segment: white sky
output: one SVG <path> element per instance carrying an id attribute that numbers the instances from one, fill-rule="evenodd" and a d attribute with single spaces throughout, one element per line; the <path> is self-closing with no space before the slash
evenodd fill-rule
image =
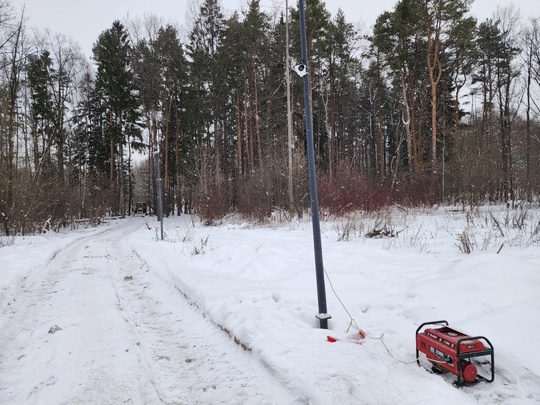
<path id="1" fill-rule="evenodd" d="M 154 14 L 167 22 L 178 23 L 185 32 L 190 28 L 186 23 L 186 14 L 193 0 L 11 0 L 15 7 L 20 11 L 25 6 L 25 13 L 28 19 L 28 26 L 40 29 L 49 28 L 52 33 L 62 33 L 72 37 L 81 47 L 84 53 L 90 56 L 92 45 L 97 39 L 100 33 L 111 26 L 115 19 L 123 20 L 128 15 L 132 17 L 141 17 L 147 14 Z M 348 21 L 356 24 L 360 22 L 367 28 L 371 27 L 375 21 L 376 17 L 384 11 L 392 9 L 397 0 L 330 0 L 325 2 L 328 9 L 334 16 L 339 7 L 344 11 Z M 472 13 L 482 20 L 490 16 L 495 10 L 497 5 L 508 5 L 512 3 L 521 10 L 522 15 L 525 19 L 531 16 L 540 17 L 540 0 L 476 0 L 473 4 Z M 248 0 L 221 0 L 226 15 L 246 7 Z M 286 0 L 261 0 L 262 9 L 269 12 L 278 7 L 284 8 Z M 296 5 L 296 0 L 289 0 L 289 6 Z M 305 0 L 308 8 L 310 0 Z"/>

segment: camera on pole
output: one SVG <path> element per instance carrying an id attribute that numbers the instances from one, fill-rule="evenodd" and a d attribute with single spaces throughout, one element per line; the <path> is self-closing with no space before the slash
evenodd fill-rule
<path id="1" fill-rule="evenodd" d="M 303 77 L 307 75 L 308 74 L 307 65 L 301 64 L 297 64 L 299 65 L 294 66 L 294 70 L 298 75 L 299 77 Z"/>

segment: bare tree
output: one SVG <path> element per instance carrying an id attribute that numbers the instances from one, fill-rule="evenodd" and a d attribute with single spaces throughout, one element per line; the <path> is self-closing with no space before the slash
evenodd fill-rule
<path id="1" fill-rule="evenodd" d="M 518 22 L 520 18 L 519 11 L 512 5 L 505 8 L 498 8 L 495 15 L 500 27 L 501 39 L 499 59 L 496 68 L 497 92 L 497 96 L 499 111 L 499 123 L 503 177 L 503 183 L 504 199 L 513 201 L 515 196 L 513 170 L 512 141 L 512 128 L 519 104 L 519 100 L 522 94 L 522 89 L 518 87 L 517 77 L 519 76 L 519 71 L 515 65 L 515 59 L 521 50 L 514 45 L 519 43 L 518 39 L 520 35 Z"/>
<path id="2" fill-rule="evenodd" d="M 5 234 L 9 236 L 13 225 L 15 212 L 16 157 L 17 153 L 16 145 L 17 137 L 17 103 L 19 87 L 19 79 L 24 63 L 23 46 L 24 26 L 24 10 L 18 22 L 11 28 L 9 23 L 4 26 L 8 29 L 5 42 L 0 47 L 2 54 L 2 62 L 5 82 L 1 100 L 3 116 L 0 150 L 0 179 L 2 183 L 0 201 L 0 210 Z M 0 4 L 0 18 L 10 21 L 9 2 Z"/>

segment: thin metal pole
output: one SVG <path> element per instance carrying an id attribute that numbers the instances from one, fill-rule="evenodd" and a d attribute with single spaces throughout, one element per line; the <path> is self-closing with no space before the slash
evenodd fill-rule
<path id="1" fill-rule="evenodd" d="M 158 220 L 160 221 L 161 239 L 162 240 L 164 239 L 163 234 L 163 209 L 162 186 L 162 182 L 160 170 L 160 164 L 159 151 L 154 152 L 155 169 L 156 169 L 158 202 Z"/>
<path id="2" fill-rule="evenodd" d="M 308 161 L 309 179 L 311 203 L 314 247 L 318 303 L 318 308 L 319 312 L 316 316 L 320 321 L 320 329 L 328 329 L 328 321 L 331 317 L 327 312 L 323 259 L 322 254 L 322 246 L 320 229 L 318 199 L 317 190 L 313 133 L 312 108 L 310 97 L 310 83 L 309 74 L 303 75 L 306 130 Z M 299 8 L 301 39 L 301 46 L 303 63 L 309 73 L 305 19 L 305 9 L 304 0 L 299 0 Z"/>

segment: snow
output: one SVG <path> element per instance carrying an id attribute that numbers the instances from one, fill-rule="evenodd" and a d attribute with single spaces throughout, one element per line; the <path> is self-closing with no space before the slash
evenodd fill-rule
<path id="1" fill-rule="evenodd" d="M 445 404 L 540 404 L 540 357 L 535 338 L 540 332 L 540 212 L 533 210 L 511 210 L 495 207 L 464 211 L 441 207 L 433 210 L 395 210 L 374 214 L 357 213 L 342 219 L 323 219 L 321 225 L 330 331 L 319 329 L 311 222 L 303 220 L 257 225 L 228 219 L 218 226 L 206 227 L 190 216 L 164 218 L 164 241 L 158 240 L 160 225 L 153 217 L 137 217 L 111 221 L 101 227 L 0 240 L 0 317 L 0 404 L 406 404 L 428 403 Z M 452 327 L 469 334 L 487 336 L 495 348 L 495 381 L 456 389 L 453 374 L 435 375 L 415 363 L 415 329 L 423 322 L 447 319 Z M 374 239 L 363 236 L 383 223 L 398 236 Z M 467 234 L 473 253 L 462 253 L 460 237 Z M 358 327 L 368 335 L 359 339 Z M 327 335 L 338 339 L 329 343 Z"/>

